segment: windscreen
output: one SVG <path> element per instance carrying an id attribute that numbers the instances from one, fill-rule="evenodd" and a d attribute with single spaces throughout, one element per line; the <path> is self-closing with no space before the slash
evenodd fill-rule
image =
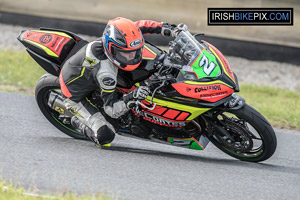
<path id="1" fill-rule="evenodd" d="M 202 45 L 188 32 L 182 31 L 177 37 L 174 41 L 170 52 L 173 58 L 173 61 L 182 65 L 183 66 L 181 72 L 182 73 L 178 75 L 183 79 L 196 80 L 207 77 L 212 77 L 210 78 L 218 77 L 221 73 L 221 69 L 218 64 L 216 56 L 209 50 L 206 49 L 204 45 Z"/>

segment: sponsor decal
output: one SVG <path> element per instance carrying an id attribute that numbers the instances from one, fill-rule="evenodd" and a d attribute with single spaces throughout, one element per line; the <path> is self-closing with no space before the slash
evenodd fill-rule
<path id="1" fill-rule="evenodd" d="M 94 60 L 96 59 L 93 59 L 86 57 L 85 60 L 90 66 L 95 65 L 98 63 Z"/>
<path id="2" fill-rule="evenodd" d="M 221 86 L 219 85 L 207 85 L 209 86 L 205 86 L 197 87 L 195 89 L 195 93 L 202 92 L 200 91 L 215 90 L 221 90 Z"/>
<path id="3" fill-rule="evenodd" d="M 191 145 L 193 141 L 181 139 L 172 138 L 172 140 L 168 141 L 172 144 L 173 144 L 181 146 L 187 146 Z"/>
<path id="4" fill-rule="evenodd" d="M 135 111 L 135 112 L 138 116 L 142 116 L 143 118 L 144 119 L 153 123 L 154 123 L 165 126 L 176 127 L 180 127 L 185 126 L 185 123 L 183 122 L 175 122 L 167 120 L 164 119 L 141 111 L 136 107 L 134 111 Z"/>
<path id="5" fill-rule="evenodd" d="M 30 37 L 32 34 L 32 33 L 28 31 L 26 35 L 26 37 Z"/>
<path id="6" fill-rule="evenodd" d="M 50 33 L 45 33 L 31 31 L 26 33 L 25 32 L 24 38 L 25 38 L 33 42 L 35 42 L 40 44 L 47 48 L 47 53 L 51 53 L 48 55 L 54 56 L 58 58 L 61 53 L 65 44 L 72 39 L 70 38 L 69 38 L 54 34 Z"/>
<path id="7" fill-rule="evenodd" d="M 57 41 L 61 38 L 60 37 L 56 37 L 54 42 L 51 46 L 52 48 L 56 45 Z"/>
<path id="8" fill-rule="evenodd" d="M 57 106 L 57 108 L 56 106 L 54 110 L 62 114 L 64 114 L 64 109 L 61 108 Z"/>
<path id="9" fill-rule="evenodd" d="M 233 73 L 231 69 L 228 65 L 228 64 L 227 60 L 226 62 L 224 61 L 225 57 L 224 56 L 222 57 L 224 62 L 223 62 L 226 70 L 229 74 L 233 76 Z"/>
<path id="10" fill-rule="evenodd" d="M 115 84 L 115 80 L 109 77 L 105 77 L 102 81 L 103 84 L 107 86 L 114 86 Z"/>
<path id="11" fill-rule="evenodd" d="M 208 94 L 204 94 L 200 95 L 200 98 L 203 99 L 216 98 L 217 97 L 226 96 L 228 92 L 226 91 L 222 91 L 224 92 L 220 92 Z"/>
<path id="12" fill-rule="evenodd" d="M 132 48 L 140 46 L 142 42 L 140 39 L 136 39 L 138 40 L 135 40 L 130 43 L 130 47 L 134 47 Z"/>
<path id="13" fill-rule="evenodd" d="M 63 43 L 63 42 L 65 39 L 64 37 L 58 44 L 56 48 L 55 47 L 55 51 L 58 51 L 61 47 Z"/>
<path id="14" fill-rule="evenodd" d="M 167 140 L 169 143 L 174 144 L 180 146 L 191 148 L 191 149 L 202 150 L 205 148 L 198 143 L 196 139 L 192 137 L 193 138 L 173 138 L 169 137 Z"/>
<path id="15" fill-rule="evenodd" d="M 44 34 L 46 35 L 42 35 L 40 38 L 40 42 L 44 44 L 45 44 L 49 43 L 52 39 L 52 36 L 49 34 Z"/>
<path id="16" fill-rule="evenodd" d="M 234 89 L 233 90 L 229 84 L 228 86 L 225 82 L 224 85 L 221 81 L 217 81 L 209 82 L 209 85 L 191 85 L 194 83 L 192 82 L 187 81 L 186 83 L 180 83 L 172 84 L 173 87 L 182 95 L 186 97 L 188 97 L 196 99 L 201 99 L 206 101 L 215 102 L 227 96 L 232 93 Z M 191 88 L 191 91 L 187 92 L 187 88 Z M 220 92 L 224 92 L 225 93 L 220 93 Z"/>
<path id="17" fill-rule="evenodd" d="M 188 88 L 187 86 L 186 90 L 187 92 L 191 91 L 191 88 Z"/>

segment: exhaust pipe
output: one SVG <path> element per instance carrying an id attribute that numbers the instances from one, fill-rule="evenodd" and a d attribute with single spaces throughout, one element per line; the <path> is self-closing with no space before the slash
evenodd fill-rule
<path id="1" fill-rule="evenodd" d="M 63 102 L 64 101 L 63 97 L 60 97 L 62 96 L 56 93 L 51 91 L 49 95 L 48 102 L 48 106 L 54 110 L 58 112 L 66 117 L 72 117 L 73 115 L 66 107 Z"/>

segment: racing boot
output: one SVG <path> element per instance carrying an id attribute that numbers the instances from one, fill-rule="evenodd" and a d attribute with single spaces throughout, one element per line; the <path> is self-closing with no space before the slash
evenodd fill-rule
<path id="1" fill-rule="evenodd" d="M 97 128 L 96 131 L 94 131 L 85 124 L 79 120 L 76 116 L 73 116 L 71 119 L 71 123 L 74 127 L 75 128 L 81 131 L 81 132 L 85 134 L 85 136 L 95 143 L 96 145 L 103 146 L 110 146 L 110 144 L 113 140 L 115 136 L 115 133 L 106 125 L 102 125 L 102 126 Z"/>
<path id="2" fill-rule="evenodd" d="M 106 144 L 108 144 L 112 142 L 115 136 L 115 134 L 108 126 L 109 124 L 99 110 L 89 102 L 87 100 L 83 100 L 79 102 L 75 102 L 69 99 L 64 99 L 64 103 L 66 107 L 73 115 L 71 119 L 71 123 L 72 125 L 83 133 L 84 133 L 87 138 L 96 143 L 96 145 L 100 145 L 102 146 Z"/>

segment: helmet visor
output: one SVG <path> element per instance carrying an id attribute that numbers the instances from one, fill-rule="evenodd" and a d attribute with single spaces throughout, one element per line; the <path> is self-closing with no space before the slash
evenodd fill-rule
<path id="1" fill-rule="evenodd" d="M 121 64 L 128 65 L 135 65 L 141 62 L 142 58 L 142 48 L 135 50 L 128 51 L 117 48 L 115 48 L 114 54 L 115 59 L 121 63 Z"/>

